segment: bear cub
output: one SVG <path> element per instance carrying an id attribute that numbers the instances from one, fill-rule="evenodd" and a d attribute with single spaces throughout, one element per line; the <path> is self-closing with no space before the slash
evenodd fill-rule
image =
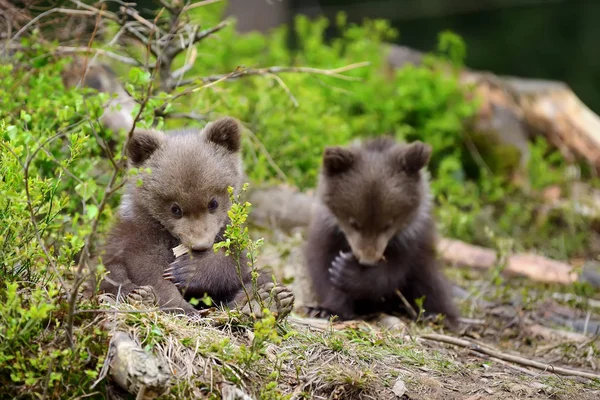
<path id="1" fill-rule="evenodd" d="M 428 177 L 424 168 L 428 163 L 431 153 L 431 147 L 419 141 L 408 144 L 401 144 L 388 137 L 381 137 L 356 146 L 326 148 L 323 155 L 323 163 L 317 190 L 317 200 L 311 219 L 305 251 L 307 271 L 318 305 L 310 314 L 323 317 L 335 315 L 344 320 L 379 312 L 392 313 L 406 311 L 400 292 L 415 311 L 419 311 L 415 300 L 425 296 L 423 307 L 426 313 L 445 315 L 445 320 L 450 327 L 455 327 L 459 315 L 451 296 L 451 286 L 438 268 L 435 249 L 436 235 Z"/>
<path id="2" fill-rule="evenodd" d="M 104 248 L 103 261 L 109 273 L 100 285 L 101 291 L 135 300 L 156 302 L 161 308 L 182 310 L 187 313 L 196 313 L 195 308 L 188 302 L 192 298 L 201 298 L 207 293 L 216 304 L 232 307 L 240 307 L 243 312 L 250 313 L 249 305 L 256 304 L 256 298 L 247 299 L 246 292 L 251 293 L 251 275 L 245 258 L 241 257 L 241 280 L 238 274 L 236 261 L 222 249 L 216 253 L 212 249 L 214 242 L 222 240 L 231 204 L 228 191 L 230 185 L 237 193 L 243 181 L 240 125 L 234 118 L 225 117 L 210 123 L 203 130 L 185 129 L 165 133 L 152 130 L 135 130 L 127 145 L 126 151 L 132 168 L 138 168 L 138 175 L 129 181 L 119 209 L 119 218 L 110 233 Z M 264 300 L 274 293 L 270 307 L 280 318 L 289 313 L 293 306 L 294 296 L 287 288 L 273 284 L 269 274 L 261 271 L 257 294 Z M 182 244 L 192 251 L 175 259 L 172 249 Z M 261 312 L 254 308 L 255 316 Z"/>

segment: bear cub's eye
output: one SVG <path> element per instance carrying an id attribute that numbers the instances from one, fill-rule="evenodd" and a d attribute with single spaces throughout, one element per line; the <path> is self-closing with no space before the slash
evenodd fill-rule
<path id="1" fill-rule="evenodd" d="M 178 204 L 174 203 L 175 204 L 172 204 L 170 209 L 172 213 L 175 217 L 180 218 L 182 217 L 182 212 L 181 208 Z"/>
<path id="2" fill-rule="evenodd" d="M 358 230 L 360 229 L 360 225 L 355 219 L 351 218 L 350 217 L 349 223 L 350 225 L 353 229 Z"/>
<path id="3" fill-rule="evenodd" d="M 214 211 L 216 210 L 218 206 L 218 202 L 214 199 L 213 199 L 208 203 L 208 207 L 209 211 Z"/>

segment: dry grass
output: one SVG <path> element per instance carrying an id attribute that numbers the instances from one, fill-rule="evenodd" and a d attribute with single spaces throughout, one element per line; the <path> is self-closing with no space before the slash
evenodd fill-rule
<path id="1" fill-rule="evenodd" d="M 160 312 L 135 312 L 135 306 L 127 304 L 111 305 L 114 312 L 105 314 L 105 327 L 128 332 L 141 346 L 164 360 L 173 377 L 169 391 L 163 398 L 229 398 L 232 388 L 252 398 L 261 399 L 583 399 L 595 399 L 600 397 L 600 381 L 559 375 L 500 360 L 464 348 L 421 338 L 426 334 L 444 333 L 440 325 L 410 322 L 389 316 L 370 321 L 352 321 L 340 323 L 304 318 L 296 312 L 280 325 L 272 321 L 252 323 L 234 312 L 214 310 L 205 317 L 194 320 Z M 574 302 L 567 304 L 552 300 L 547 291 L 557 288 L 538 288 L 527 291 L 517 289 L 525 283 L 521 280 L 491 286 L 483 275 L 463 274 L 459 271 L 448 271 L 454 280 L 470 290 L 471 295 L 459 301 L 465 315 L 470 318 L 457 337 L 510 354 L 554 365 L 598 373 L 600 349 L 597 336 L 572 332 L 556 324 L 552 310 L 559 310 L 563 316 L 569 311 L 572 318 L 588 316 L 589 321 L 599 321 L 599 310 Z M 297 298 L 297 306 L 311 303 L 301 266 L 302 231 L 292 234 L 270 233 L 259 261 L 261 265 L 273 268 L 279 281 L 288 281 Z M 394 386 L 406 388 L 401 398 L 394 393 Z"/>

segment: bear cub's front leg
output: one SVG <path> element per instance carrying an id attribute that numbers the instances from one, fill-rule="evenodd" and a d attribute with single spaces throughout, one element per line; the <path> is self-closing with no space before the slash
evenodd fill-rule
<path id="1" fill-rule="evenodd" d="M 215 253 L 210 251 L 188 253 L 175 259 L 164 272 L 164 278 L 174 283 L 186 298 L 194 297 L 199 298 L 206 294 L 212 298 L 215 303 L 237 308 L 245 314 L 261 317 L 262 313 L 260 302 L 276 315 L 279 320 L 290 314 L 294 304 L 294 295 L 287 287 L 274 284 L 267 273 L 261 272 L 258 278 L 256 294 L 252 289 L 251 275 L 247 267 L 247 259 L 242 257 L 238 266 L 233 258 L 225 255 L 223 251 Z"/>

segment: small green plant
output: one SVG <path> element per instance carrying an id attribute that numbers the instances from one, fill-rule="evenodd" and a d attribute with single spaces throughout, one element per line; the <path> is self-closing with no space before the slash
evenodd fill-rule
<path id="1" fill-rule="evenodd" d="M 231 203 L 231 207 L 228 211 L 229 222 L 225 229 L 223 241 L 217 242 L 212 246 L 215 252 L 225 249 L 225 254 L 235 259 L 238 276 L 241 282 L 243 282 L 242 269 L 242 262 L 246 261 L 251 273 L 251 293 L 248 292 L 246 286 L 242 285 L 250 307 L 252 307 L 251 300 L 255 298 L 263 309 L 264 307 L 262 300 L 258 294 L 257 279 L 259 274 L 256 265 L 256 261 L 258 254 L 258 250 L 263 244 L 263 239 L 252 240 L 248 232 L 248 228 L 245 224 L 249 214 L 251 205 L 249 202 L 241 202 L 240 198 L 247 189 L 248 185 L 246 182 L 241 189 L 240 193 L 235 193 L 232 187 L 228 188 Z"/>

